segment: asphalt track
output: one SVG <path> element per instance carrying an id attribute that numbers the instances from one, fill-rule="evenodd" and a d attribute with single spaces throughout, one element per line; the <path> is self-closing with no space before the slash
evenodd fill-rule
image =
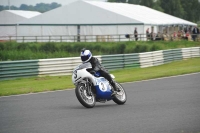
<path id="1" fill-rule="evenodd" d="M 98 102 L 95 107 L 91 109 L 84 108 L 78 101 L 75 96 L 74 90 L 70 90 L 36 94 L 5 97 L 0 97 L 0 133 L 200 133 L 200 73 L 195 74 L 153 80 L 131 83 L 127 83 L 123 85 L 128 95 L 128 99 L 126 105 L 117 105 L 112 101 L 103 104 Z"/>

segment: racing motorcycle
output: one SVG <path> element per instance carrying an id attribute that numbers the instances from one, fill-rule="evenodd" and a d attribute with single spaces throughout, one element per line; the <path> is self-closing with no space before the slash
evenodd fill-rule
<path id="1" fill-rule="evenodd" d="M 97 102 L 105 103 L 107 101 L 113 100 L 115 103 L 121 105 L 125 103 L 127 99 L 127 97 L 126 93 L 124 89 L 120 84 L 115 81 L 116 86 L 118 89 L 116 95 L 111 96 L 112 93 L 111 88 L 112 90 L 112 85 L 110 84 L 108 80 L 101 76 L 99 72 L 91 72 L 92 68 L 92 67 L 91 63 L 87 62 L 89 63 L 84 63 L 77 66 L 73 71 L 72 77 L 72 81 L 76 87 L 75 88 L 75 93 L 77 98 L 82 105 L 87 108 L 93 108 Z M 110 74 L 113 79 L 115 78 L 114 75 Z"/>

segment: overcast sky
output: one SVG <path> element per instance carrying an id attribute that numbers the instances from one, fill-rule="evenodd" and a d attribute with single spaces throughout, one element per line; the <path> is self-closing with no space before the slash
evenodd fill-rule
<path id="1" fill-rule="evenodd" d="M 59 4 L 65 5 L 72 2 L 76 1 L 78 0 L 0 0 L 0 5 L 4 5 L 4 6 L 8 5 L 8 1 L 10 1 L 10 6 L 14 5 L 14 6 L 18 7 L 22 4 L 32 5 L 36 5 L 38 3 L 49 3 L 49 4 L 53 2 L 55 2 Z M 93 1 L 108 1 L 106 0 L 90 0 Z"/>

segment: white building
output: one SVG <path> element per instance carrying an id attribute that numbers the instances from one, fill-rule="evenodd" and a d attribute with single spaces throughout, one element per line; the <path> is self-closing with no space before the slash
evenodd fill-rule
<path id="1" fill-rule="evenodd" d="M 178 26 L 180 27 L 184 25 L 187 26 L 196 26 L 196 24 L 161 12 L 144 6 L 124 3 L 111 3 L 107 2 L 87 1 L 76 1 L 76 2 L 60 7 L 42 14 L 36 17 L 29 19 L 19 23 L 18 24 L 17 36 L 35 36 L 31 38 L 41 42 L 40 38 L 41 39 L 47 39 L 45 41 L 56 41 L 53 39 L 61 39 L 65 41 L 72 39 L 76 40 L 75 36 L 81 35 L 81 39 L 89 39 L 85 35 L 96 35 L 90 38 L 97 39 L 101 36 L 105 41 L 114 40 L 113 35 L 118 35 L 133 34 L 135 28 L 136 26 L 139 34 L 145 34 L 147 28 L 149 28 L 155 32 L 162 31 L 166 28 L 167 31 L 172 30 L 168 27 L 174 26 L 172 27 Z M 60 37 L 66 35 L 66 37 Z M 145 35 L 141 36 L 145 38 Z M 48 37 L 53 36 L 55 37 Z"/>
<path id="2" fill-rule="evenodd" d="M 16 36 L 17 34 L 17 23 L 36 16 L 41 14 L 42 13 L 32 11 L 28 11 L 14 10 L 5 10 L 0 12 L 0 40 L 8 40 L 9 38 L 9 36 Z"/>

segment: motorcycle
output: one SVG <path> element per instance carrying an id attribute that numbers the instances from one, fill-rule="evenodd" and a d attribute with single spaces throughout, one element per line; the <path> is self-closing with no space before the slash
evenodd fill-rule
<path id="1" fill-rule="evenodd" d="M 99 72 L 92 73 L 91 71 L 92 67 L 91 63 L 87 62 L 89 63 L 84 63 L 77 66 L 73 71 L 72 77 L 72 81 L 76 87 L 75 88 L 75 93 L 78 100 L 84 107 L 89 108 L 93 108 L 97 102 L 105 103 L 107 101 L 113 100 L 116 104 L 121 105 L 125 103 L 127 99 L 127 97 L 126 93 L 124 89 L 120 84 L 115 81 L 116 86 L 118 89 L 116 95 L 111 96 L 112 92 L 112 86 L 109 82 L 108 80 L 101 76 Z M 110 74 L 113 79 L 115 78 L 114 75 Z"/>

